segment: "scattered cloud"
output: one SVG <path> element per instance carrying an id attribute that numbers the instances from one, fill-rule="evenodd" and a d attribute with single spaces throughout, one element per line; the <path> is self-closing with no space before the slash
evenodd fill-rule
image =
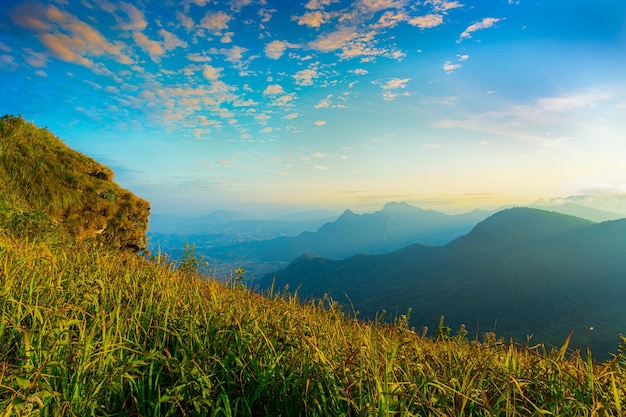
<path id="1" fill-rule="evenodd" d="M 142 31 L 146 28 L 148 24 L 146 20 L 143 12 L 136 8 L 133 4 L 125 2 L 120 2 L 116 7 L 120 9 L 128 16 L 128 20 L 119 22 L 120 29 L 127 31 Z"/>
<path id="2" fill-rule="evenodd" d="M 234 46 L 231 48 L 222 48 L 218 51 L 223 55 L 224 55 L 226 60 L 230 62 L 237 63 L 241 61 L 243 57 L 243 55 L 248 49 L 238 46 Z"/>
<path id="3" fill-rule="evenodd" d="M 331 94 L 330 94 L 324 99 L 323 99 L 314 106 L 316 108 L 326 108 L 330 107 L 330 99 L 331 99 L 333 95 Z"/>
<path id="4" fill-rule="evenodd" d="M 289 48 L 293 48 L 297 46 L 287 42 L 278 40 L 274 40 L 266 45 L 264 51 L 267 57 L 273 59 L 279 59 L 285 52 Z"/>
<path id="5" fill-rule="evenodd" d="M 206 29 L 211 33 L 218 36 L 228 29 L 228 24 L 232 19 L 232 17 L 226 13 L 222 11 L 212 12 L 214 11 L 208 11 L 203 18 L 200 23 L 200 27 Z"/>
<path id="6" fill-rule="evenodd" d="M 327 122 L 322 120 L 319 120 L 315 122 L 315 125 L 318 126 L 322 126 L 327 124 Z"/>
<path id="7" fill-rule="evenodd" d="M 308 86 L 313 85 L 314 80 L 318 78 L 321 75 L 315 69 L 309 68 L 310 69 L 301 70 L 295 73 L 293 76 L 297 85 L 302 86 Z"/>
<path id="8" fill-rule="evenodd" d="M 10 11 L 9 16 L 12 22 L 18 26 L 36 33 L 42 43 L 54 57 L 64 61 L 78 64 L 95 69 L 94 62 L 87 57 L 109 57 L 122 64 L 132 64 L 133 60 L 127 55 L 123 51 L 126 46 L 121 42 L 111 42 L 96 29 L 73 15 L 60 9 L 53 5 L 45 6 L 40 3 L 35 2 L 31 3 L 20 3 Z"/>
<path id="9" fill-rule="evenodd" d="M 436 14 L 428 14 L 430 15 L 420 16 L 414 17 L 409 19 L 408 22 L 410 25 L 418 27 L 422 29 L 432 28 L 441 25 L 443 22 L 443 16 Z"/>
<path id="10" fill-rule="evenodd" d="M 402 88 L 406 88 L 406 84 L 410 81 L 410 78 L 406 78 L 402 79 L 398 78 L 394 78 L 381 85 L 381 88 L 384 90 Z"/>
<path id="11" fill-rule="evenodd" d="M 2 54 L 4 55 L 0 55 L 0 69 L 4 69 L 6 70 L 13 71 L 18 70 L 19 66 L 15 61 L 14 57 L 10 55 L 6 55 Z"/>
<path id="12" fill-rule="evenodd" d="M 425 3 L 432 5 L 433 9 L 438 12 L 446 12 L 450 10 L 463 7 L 463 5 L 458 1 L 436 0 L 430 0 Z"/>
<path id="13" fill-rule="evenodd" d="M 305 8 L 306 8 L 310 10 L 314 10 L 323 9 L 324 7 L 337 2 L 340 0 L 310 0 L 305 4 Z"/>
<path id="14" fill-rule="evenodd" d="M 460 42 L 464 40 L 472 37 L 471 34 L 476 31 L 493 27 L 495 24 L 503 19 L 499 18 L 487 17 L 489 18 L 484 18 L 479 22 L 477 22 L 467 27 L 464 32 L 462 32 L 458 41 L 456 42 Z"/>
<path id="15" fill-rule="evenodd" d="M 164 29 L 159 29 L 159 33 L 164 40 L 164 48 L 167 50 L 172 50 L 179 47 L 186 48 L 188 45 L 188 43 L 182 40 L 174 34 Z"/>
<path id="16" fill-rule="evenodd" d="M 585 93 L 575 94 L 557 97 L 540 98 L 536 103 L 544 110 L 555 112 L 562 112 L 582 109 L 594 107 L 596 103 L 609 99 L 610 95 L 606 93 L 598 92 L 593 92 L 589 93 Z"/>
<path id="17" fill-rule="evenodd" d="M 274 96 L 279 95 L 284 93 L 284 90 L 281 85 L 277 84 L 271 84 L 273 85 L 268 85 L 264 91 L 263 92 L 264 95 L 268 96 Z"/>
<path id="18" fill-rule="evenodd" d="M 186 56 L 187 59 L 193 62 L 208 62 L 212 61 L 212 58 L 208 56 L 203 55 L 199 53 L 191 53 Z"/>
<path id="19" fill-rule="evenodd" d="M 318 28 L 329 20 L 330 15 L 331 14 L 317 10 L 312 12 L 308 12 L 301 16 L 293 16 L 292 20 L 296 21 L 300 25 L 304 25 L 315 28 Z"/>
<path id="20" fill-rule="evenodd" d="M 313 41 L 309 43 L 309 47 L 320 52 L 332 52 L 340 49 L 348 42 L 358 37 L 359 35 L 355 28 L 344 27 L 332 32 L 323 34 Z"/>
<path id="21" fill-rule="evenodd" d="M 446 61 L 443 65 L 443 70 L 447 72 L 449 74 L 453 72 L 455 70 L 459 68 L 463 65 L 459 64 L 455 64 L 450 61 Z"/>
<path id="22" fill-rule="evenodd" d="M 137 45 L 141 47 L 144 51 L 148 53 L 153 60 L 157 59 L 165 53 L 164 49 L 159 42 L 149 39 L 144 33 L 140 32 L 133 32 L 133 38 Z"/>
<path id="23" fill-rule="evenodd" d="M 216 68 L 210 65 L 204 65 L 203 70 L 203 75 L 206 79 L 210 81 L 214 81 L 218 79 L 222 70 L 222 68 Z"/>

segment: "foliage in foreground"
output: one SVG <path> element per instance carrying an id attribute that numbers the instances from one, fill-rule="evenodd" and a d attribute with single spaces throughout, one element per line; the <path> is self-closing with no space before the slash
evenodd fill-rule
<path id="1" fill-rule="evenodd" d="M 201 280 L 193 268 L 172 266 L 158 258 L 151 260 L 119 251 L 15 239 L 0 231 L 0 416 L 79 416 L 102 415 L 133 416 L 200 415 L 356 415 L 370 416 L 519 415 L 622 415 L 626 385 L 624 352 L 618 352 L 613 360 L 598 365 L 576 353 L 566 356 L 564 350 L 547 352 L 500 343 L 490 334 L 480 342 L 466 340 L 462 333 L 453 337 L 442 323 L 434 338 L 409 330 L 406 317 L 401 317 L 392 325 L 363 322 L 347 317 L 329 300 L 301 305 L 295 297 L 260 296 L 233 282 L 229 286 L 209 279 Z M 190 256 L 188 265 L 195 266 L 195 259 Z"/>

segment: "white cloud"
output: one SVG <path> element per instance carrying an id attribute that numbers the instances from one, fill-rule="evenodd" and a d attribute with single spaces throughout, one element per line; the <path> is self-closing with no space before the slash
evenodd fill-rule
<path id="1" fill-rule="evenodd" d="M 542 108 L 548 111 L 560 112 L 576 110 L 593 107 L 596 103 L 611 98 L 607 93 L 581 93 L 558 97 L 554 97 L 542 98 L 537 101 L 537 104 Z"/>
<path id="2" fill-rule="evenodd" d="M 369 73 L 366 69 L 358 68 L 356 69 L 348 71 L 357 75 L 365 75 Z"/>
<path id="3" fill-rule="evenodd" d="M 443 16 L 435 14 L 430 14 L 425 16 L 419 16 L 411 18 L 407 21 L 410 25 L 418 27 L 421 29 L 432 28 L 441 25 L 443 22 Z"/>
<path id="4" fill-rule="evenodd" d="M 316 170 L 327 170 L 328 168 L 328 166 L 324 165 L 314 165 L 313 169 L 314 168 Z"/>
<path id="5" fill-rule="evenodd" d="M 480 22 L 477 22 L 467 27 L 463 33 L 462 32 L 458 41 L 459 42 L 465 39 L 470 38 L 472 33 L 476 31 L 493 27 L 496 23 L 504 19 L 496 18 L 491 17 L 487 18 L 483 18 Z"/>
<path id="6" fill-rule="evenodd" d="M 380 86 L 384 90 L 402 88 L 406 88 L 406 84 L 411 80 L 410 78 L 406 78 L 402 79 L 398 78 L 393 78 L 386 82 L 386 83 Z"/>
<path id="7" fill-rule="evenodd" d="M 305 86 L 313 85 L 313 80 L 319 77 L 319 73 L 314 69 L 304 69 L 306 70 L 301 70 L 295 73 L 293 76 L 297 85 Z"/>
<path id="8" fill-rule="evenodd" d="M 268 86 L 267 86 L 263 93 L 263 95 L 267 95 L 274 96 L 279 95 L 284 93 L 283 87 L 277 84 L 273 84 Z"/>
<path id="9" fill-rule="evenodd" d="M 343 27 L 336 31 L 321 35 L 315 40 L 309 43 L 309 46 L 313 49 L 322 52 L 331 52 L 340 49 L 348 42 L 358 37 L 359 35 L 355 29 L 347 27 Z"/>
<path id="10" fill-rule="evenodd" d="M 300 116 L 299 115 L 298 113 L 291 113 L 286 115 L 282 118 L 285 120 L 291 120 L 295 119 Z"/>
<path id="11" fill-rule="evenodd" d="M 333 95 L 331 94 L 330 94 L 324 99 L 323 99 L 314 106 L 316 108 L 326 108 L 330 107 L 330 99 L 331 99 Z"/>
<path id="12" fill-rule="evenodd" d="M 224 48 L 220 48 L 219 52 L 224 55 L 226 60 L 230 62 L 237 63 L 241 61 L 243 56 L 243 53 L 247 51 L 247 49 L 242 47 L 237 46 L 233 46 L 233 47 L 228 49 Z"/>
<path id="13" fill-rule="evenodd" d="M 411 95 L 407 92 L 400 93 L 389 91 L 385 91 L 382 93 L 383 99 L 383 100 L 387 101 L 391 101 L 396 99 L 398 97 L 402 96 L 406 97 Z"/>
<path id="14" fill-rule="evenodd" d="M 459 68 L 463 65 L 459 64 L 454 64 L 450 61 L 446 61 L 443 65 L 443 69 L 448 73 L 450 73 Z"/>
<path id="15" fill-rule="evenodd" d="M 140 31 L 144 30 L 147 26 L 147 22 L 143 13 L 130 3 L 124 2 L 120 2 L 118 6 L 128 17 L 129 21 L 120 23 L 120 27 L 122 30 L 133 31 Z"/>
<path id="16" fill-rule="evenodd" d="M 215 35 L 221 35 L 223 31 L 228 30 L 228 24 L 232 18 L 231 16 L 226 13 L 222 11 L 212 12 L 213 11 L 208 11 L 203 18 L 200 23 L 200 27 L 204 28 L 208 30 Z"/>
<path id="17" fill-rule="evenodd" d="M 14 71 L 18 69 L 19 65 L 15 62 L 14 57 L 10 55 L 0 55 L 0 69 L 5 69 L 10 71 Z"/>
<path id="18" fill-rule="evenodd" d="M 452 9 L 463 7 L 463 4 L 462 4 L 458 1 L 434 0 L 430 0 L 425 3 L 427 3 L 431 4 L 434 10 L 440 12 L 445 12 Z"/>
<path id="19" fill-rule="evenodd" d="M 180 24 L 189 32 L 190 31 L 194 28 L 195 24 L 195 23 L 192 18 L 191 18 L 184 13 L 178 11 L 176 14 L 177 19 Z"/>
<path id="20" fill-rule="evenodd" d="M 188 46 L 187 42 L 183 41 L 174 34 L 164 29 L 160 29 L 159 34 L 163 37 L 164 41 L 164 46 L 166 50 L 171 50 L 180 47 L 186 48 Z"/>
<path id="21" fill-rule="evenodd" d="M 382 10 L 389 9 L 401 9 L 404 5 L 405 1 L 401 0 L 357 0 L 358 7 L 368 12 L 374 13 Z"/>
<path id="22" fill-rule="evenodd" d="M 315 125 L 318 126 L 322 126 L 327 124 L 327 122 L 322 120 L 319 120 L 315 122 Z"/>
<path id="23" fill-rule="evenodd" d="M 138 46 L 140 46 L 144 51 L 148 53 L 153 60 L 157 59 L 165 53 L 164 49 L 159 42 L 149 39 L 144 33 L 140 32 L 133 32 L 133 38 Z"/>
<path id="24" fill-rule="evenodd" d="M 327 6 L 333 3 L 335 3 L 340 0 L 309 0 L 305 6 L 306 9 L 313 10 L 321 9 L 325 6 Z"/>
<path id="25" fill-rule="evenodd" d="M 208 62 L 212 61 L 212 57 L 202 55 L 198 53 L 191 53 L 193 54 L 189 54 L 185 57 L 192 62 Z"/>
<path id="26" fill-rule="evenodd" d="M 285 52 L 287 48 L 293 48 L 297 46 L 287 42 L 278 40 L 274 40 L 266 45 L 264 50 L 267 57 L 273 59 L 279 59 Z"/>
<path id="27" fill-rule="evenodd" d="M 210 81 L 214 81 L 218 79 L 222 70 L 222 68 L 216 68 L 210 65 L 204 65 L 203 70 L 203 75 L 206 79 Z"/>
<path id="28" fill-rule="evenodd" d="M 317 10 L 318 11 L 308 12 L 301 16 L 293 16 L 292 20 L 296 21 L 300 25 L 305 25 L 310 27 L 319 28 L 323 24 L 327 22 L 330 15 L 328 13 Z"/>

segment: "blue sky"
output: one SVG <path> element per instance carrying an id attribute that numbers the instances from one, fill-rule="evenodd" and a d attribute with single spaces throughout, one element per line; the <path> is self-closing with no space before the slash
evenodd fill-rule
<path id="1" fill-rule="evenodd" d="M 453 211 L 510 204 L 528 204 L 540 198 L 561 198 L 574 195 L 595 198 L 626 196 L 626 3 L 622 0 L 567 1 L 493 0 L 475 1 L 416 0 L 229 0 L 135 1 L 85 0 L 27 1 L 3 0 L 0 6 L 0 114 L 17 114 L 51 130 L 73 148 L 90 155 L 114 169 L 118 183 L 152 202 L 153 213 L 206 213 L 219 208 L 259 211 L 280 207 L 373 210 L 390 201 L 405 201 L 422 207 Z"/>

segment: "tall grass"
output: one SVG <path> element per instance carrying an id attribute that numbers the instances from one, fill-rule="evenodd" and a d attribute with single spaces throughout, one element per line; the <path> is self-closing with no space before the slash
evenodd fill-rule
<path id="1" fill-rule="evenodd" d="M 178 269 L 158 257 L 150 259 L 103 248 L 18 239 L 0 232 L 0 416 L 88 416 L 92 415 L 143 416 L 192 415 L 212 416 L 321 415 L 388 416 L 514 416 L 545 415 L 622 416 L 626 389 L 623 345 L 611 361 L 599 364 L 576 353 L 541 348 L 533 349 L 500 342 L 489 335 L 481 342 L 444 334 L 432 337 L 409 330 L 406 317 L 399 317 L 394 324 L 366 323 L 347 316 L 329 299 L 302 305 L 296 297 L 278 294 L 258 295 L 235 282 L 224 285 L 184 267 Z"/>

